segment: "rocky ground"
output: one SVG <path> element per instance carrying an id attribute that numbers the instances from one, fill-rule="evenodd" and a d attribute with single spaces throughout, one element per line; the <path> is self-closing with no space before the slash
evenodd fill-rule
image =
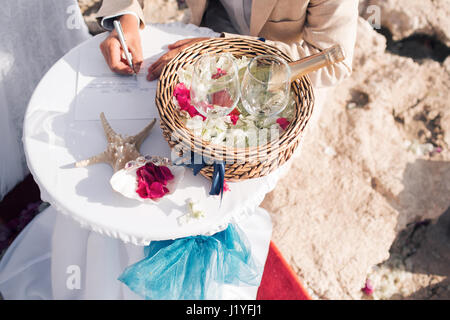
<path id="1" fill-rule="evenodd" d="M 164 23 L 176 21 L 183 21 L 187 22 L 189 19 L 189 12 L 183 0 L 138 0 L 141 4 L 143 6 L 146 23 Z M 101 4 L 102 0 L 78 0 L 79 5 L 91 33 L 96 34 L 103 31 L 99 26 L 95 18 L 95 14 L 98 10 Z"/>
<path id="2" fill-rule="evenodd" d="M 450 8 L 445 0 L 361 0 L 357 42 L 355 54 L 353 76 L 339 85 L 329 99 L 316 127 L 312 129 L 304 141 L 302 153 L 293 163 L 290 174 L 282 179 L 275 190 L 266 197 L 263 206 L 272 213 L 274 224 L 273 239 L 305 285 L 313 297 L 324 299 L 450 299 L 450 109 L 448 105 L 450 80 L 450 24 Z M 184 20 L 189 13 L 174 0 L 144 1 L 147 22 L 160 22 Z M 93 18 L 100 1 L 92 0 L 78 0 L 92 33 L 100 32 Z M 373 29 L 379 11 L 381 30 Z"/>

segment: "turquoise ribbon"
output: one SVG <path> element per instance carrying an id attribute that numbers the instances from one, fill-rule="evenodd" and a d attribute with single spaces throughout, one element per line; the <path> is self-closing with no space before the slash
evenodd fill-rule
<path id="1" fill-rule="evenodd" d="M 212 236 L 193 236 L 175 240 L 153 241 L 144 250 L 146 258 L 126 268 L 118 279 L 128 286 L 134 292 L 146 299 L 175 299 L 179 300 L 188 299 L 221 299 L 221 284 L 256 286 L 260 284 L 263 268 L 252 259 L 248 241 L 236 225 L 229 225 L 227 229 Z"/>

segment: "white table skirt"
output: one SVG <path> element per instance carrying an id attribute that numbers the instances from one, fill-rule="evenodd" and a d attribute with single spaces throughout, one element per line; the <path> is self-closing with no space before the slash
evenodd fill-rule
<path id="1" fill-rule="evenodd" d="M 107 237 L 80 227 L 77 223 L 50 207 L 41 213 L 22 231 L 9 248 L 0 262 L 0 291 L 5 299 L 141 299 L 117 279 L 126 267 L 144 258 L 144 247 L 131 244 L 126 244 L 119 240 Z M 269 213 L 258 207 L 253 214 L 241 222 L 239 226 L 244 232 L 250 243 L 253 256 L 258 262 L 264 264 L 267 256 L 272 228 Z M 223 285 L 223 299 L 255 299 L 258 287 L 236 287 L 229 285 Z"/>

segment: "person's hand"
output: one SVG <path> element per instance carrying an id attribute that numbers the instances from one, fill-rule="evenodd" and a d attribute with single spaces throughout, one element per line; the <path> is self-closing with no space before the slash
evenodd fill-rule
<path id="1" fill-rule="evenodd" d="M 138 24 L 134 15 L 126 14 L 120 17 L 120 20 L 128 48 L 132 56 L 132 59 L 134 70 L 129 66 L 127 61 L 124 56 L 124 53 L 122 48 L 116 31 L 114 29 L 108 37 L 100 45 L 101 51 L 108 65 L 112 71 L 121 74 L 133 74 L 133 72 L 139 73 L 143 60 L 143 56 Z"/>
<path id="2" fill-rule="evenodd" d="M 210 38 L 202 37 L 204 38 L 193 38 L 180 40 L 168 46 L 169 51 L 161 57 L 149 67 L 148 71 L 147 80 L 150 81 L 157 79 L 160 75 L 165 65 L 169 62 L 180 52 L 187 47 L 197 42 L 205 40 Z"/>

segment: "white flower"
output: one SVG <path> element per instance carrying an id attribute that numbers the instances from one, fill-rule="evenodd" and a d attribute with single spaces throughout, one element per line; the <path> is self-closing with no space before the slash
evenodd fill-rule
<path id="1" fill-rule="evenodd" d="M 193 64 L 189 64 L 184 68 L 179 69 L 177 73 L 179 78 L 179 81 L 183 83 L 187 86 L 189 86 L 192 80 L 192 76 L 194 72 L 194 66 Z"/>
<path id="2" fill-rule="evenodd" d="M 217 128 L 216 129 L 216 130 L 223 131 L 228 129 L 227 120 L 228 117 L 210 117 L 206 119 L 206 124 L 209 129 Z"/>
<path id="3" fill-rule="evenodd" d="M 193 105 L 195 101 L 199 102 L 203 101 L 207 101 L 207 96 L 209 92 L 210 88 L 209 84 L 205 83 L 205 81 L 203 80 L 201 80 L 195 83 L 195 95 L 191 93 L 192 104 L 193 102 Z"/>
<path id="4" fill-rule="evenodd" d="M 194 134 L 198 136 L 199 134 L 205 141 L 210 141 L 214 143 L 222 143 L 225 137 L 225 133 L 229 130 L 229 126 L 225 117 L 211 117 L 202 122 L 201 127 L 201 131 L 196 131 Z"/>
<path id="5" fill-rule="evenodd" d="M 222 144 L 224 142 L 226 135 L 226 131 L 221 131 L 223 132 L 218 132 L 218 134 L 214 137 L 211 139 L 211 143 L 216 144 Z"/>
<path id="6" fill-rule="evenodd" d="M 203 126 L 203 119 L 201 116 L 197 115 L 191 118 L 187 119 L 186 123 L 186 127 L 190 129 L 195 129 L 202 128 Z"/>
<path id="7" fill-rule="evenodd" d="M 175 106 L 177 110 L 180 110 L 180 106 L 178 102 L 178 101 L 174 95 L 172 98 L 172 101 Z"/>
<path id="8" fill-rule="evenodd" d="M 242 69 L 246 68 L 251 59 L 245 56 L 244 56 L 241 58 L 236 60 L 236 62 L 239 72 Z"/>
<path id="9" fill-rule="evenodd" d="M 177 219 L 179 224 L 182 225 L 186 224 L 194 220 L 197 220 L 205 217 L 205 213 L 204 212 L 199 206 L 198 201 L 191 199 L 193 198 L 188 198 L 186 201 L 187 211 L 188 211 L 185 215 L 181 216 Z"/>
<path id="10" fill-rule="evenodd" d="M 244 130 L 240 129 L 235 129 L 233 130 L 228 130 L 225 137 L 226 139 L 226 143 L 227 147 L 236 148 L 241 148 L 246 147 L 247 138 L 247 134 Z"/>
<path id="11" fill-rule="evenodd" d="M 237 61 L 241 59 L 237 59 L 230 53 L 225 53 L 221 54 L 215 65 L 212 66 L 216 69 L 212 70 L 215 74 L 217 68 L 224 69 L 228 69 L 231 67 L 230 60 L 235 62 L 237 65 Z"/>
<path id="12" fill-rule="evenodd" d="M 194 135 L 196 136 L 200 136 L 202 135 L 202 131 L 204 126 L 203 119 L 200 115 L 199 117 L 198 115 L 191 118 L 189 118 L 189 114 L 186 112 L 187 114 L 186 119 L 187 117 L 186 123 L 186 127 L 192 131 L 193 131 Z"/>
<path id="13" fill-rule="evenodd" d="M 264 120 L 261 125 L 265 128 L 271 128 L 275 125 L 279 126 L 277 122 L 276 123 L 277 118 L 273 117 L 269 117 L 265 119 Z"/>
<path id="14" fill-rule="evenodd" d="M 180 110 L 179 112 L 181 116 L 181 117 L 186 118 L 186 119 L 190 117 L 189 113 L 185 110 Z"/>
<path id="15" fill-rule="evenodd" d="M 420 144 L 420 142 L 416 140 L 412 141 L 414 142 L 410 142 L 410 143 L 407 147 L 408 150 L 418 156 L 424 156 L 427 154 L 428 154 L 434 150 L 434 146 L 430 143 Z"/>

